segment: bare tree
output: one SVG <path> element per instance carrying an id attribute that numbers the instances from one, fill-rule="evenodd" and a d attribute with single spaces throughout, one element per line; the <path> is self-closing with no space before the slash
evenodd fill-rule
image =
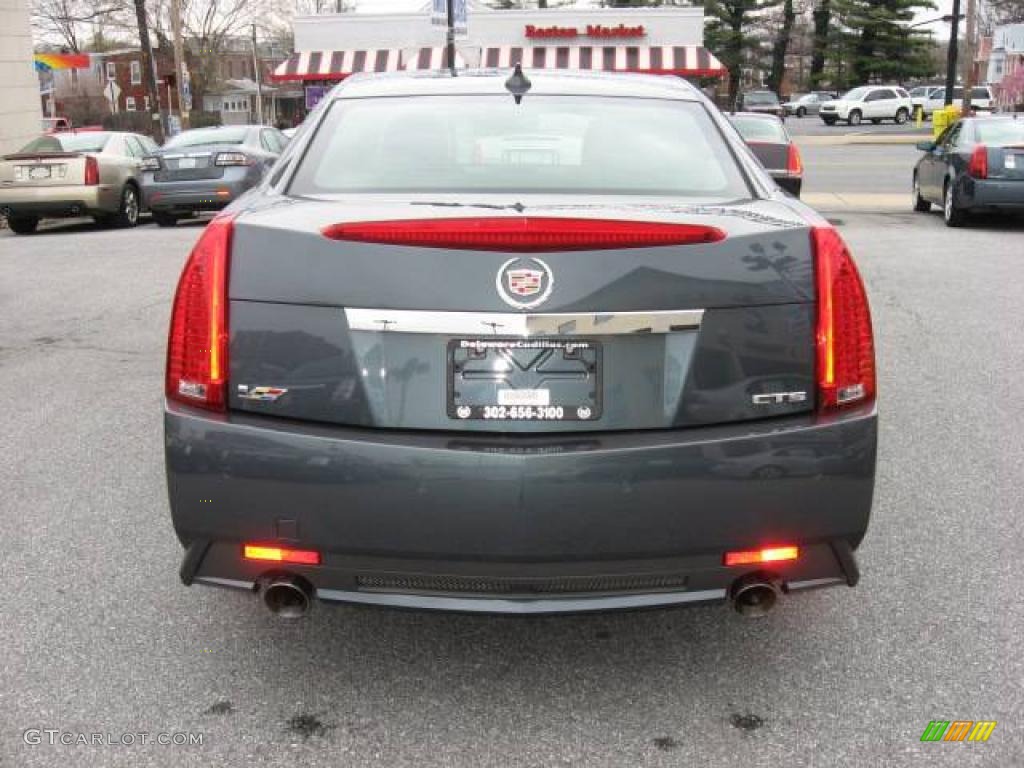
<path id="1" fill-rule="evenodd" d="M 31 9 L 31 17 L 33 26 L 39 39 L 51 41 L 72 52 L 80 52 L 89 35 L 89 28 L 108 21 L 116 15 L 124 11 L 124 0 L 110 0 L 106 2 L 95 2 L 91 0 L 32 0 Z"/>

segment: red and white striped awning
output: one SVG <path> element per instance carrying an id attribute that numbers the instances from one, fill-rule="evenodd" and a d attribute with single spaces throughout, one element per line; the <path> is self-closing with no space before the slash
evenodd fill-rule
<path id="1" fill-rule="evenodd" d="M 401 51 L 397 49 L 370 49 L 364 50 L 309 51 L 293 53 L 288 59 L 277 66 L 271 77 L 274 81 L 340 80 L 352 74 L 360 72 L 395 72 L 401 70 Z"/>
<path id="2" fill-rule="evenodd" d="M 352 74 L 363 72 L 394 72 L 402 70 L 430 70 L 448 68 L 448 63 L 443 46 L 407 49 L 381 49 L 296 52 L 275 68 L 271 78 L 275 81 L 323 81 L 340 80 Z M 456 67 L 464 68 L 466 63 L 462 56 L 456 52 Z"/>
<path id="3" fill-rule="evenodd" d="M 507 46 L 487 48 L 483 50 L 480 62 L 482 67 L 495 68 L 511 67 L 518 62 L 525 68 L 543 69 L 592 70 L 615 72 L 634 72 L 691 76 L 716 76 L 724 74 L 725 69 L 719 60 L 702 46 L 639 46 L 617 45 L 588 47 L 534 46 L 525 47 Z"/>

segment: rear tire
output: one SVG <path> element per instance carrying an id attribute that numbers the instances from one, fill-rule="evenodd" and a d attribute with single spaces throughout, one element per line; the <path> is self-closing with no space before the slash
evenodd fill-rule
<path id="1" fill-rule="evenodd" d="M 173 214 L 161 212 L 156 212 L 152 212 L 152 217 L 155 223 L 160 227 L 175 227 L 179 217 Z"/>
<path id="2" fill-rule="evenodd" d="M 29 216 L 17 216 L 8 218 L 7 223 L 9 228 L 15 233 L 21 235 L 27 235 L 35 232 L 39 223 L 39 217 Z"/>
<path id="3" fill-rule="evenodd" d="M 122 191 L 120 207 L 118 212 L 111 220 L 114 225 L 121 228 L 134 228 L 138 223 L 140 208 L 138 189 L 132 184 L 127 184 Z"/>
<path id="4" fill-rule="evenodd" d="M 899 108 L 895 116 L 895 122 L 900 125 L 904 124 L 908 121 L 909 117 L 909 112 L 904 108 Z"/>
<path id="5" fill-rule="evenodd" d="M 805 108 L 803 107 L 798 107 L 795 114 L 798 118 L 802 118 L 806 116 L 807 113 Z"/>
<path id="6" fill-rule="evenodd" d="M 849 113 L 847 121 L 849 125 L 854 126 L 859 126 L 862 121 L 862 113 L 858 110 L 854 110 Z"/>
<path id="7" fill-rule="evenodd" d="M 929 212 L 931 209 L 931 203 L 924 199 L 921 195 L 918 174 L 915 172 L 913 176 L 912 189 L 913 202 L 914 202 L 913 208 L 915 212 Z"/>
<path id="8" fill-rule="evenodd" d="M 943 212 L 945 224 L 949 227 L 955 228 L 964 226 L 967 223 L 968 215 L 966 211 L 956 205 L 954 188 L 954 184 L 947 180 L 944 186 L 943 201 Z"/>
<path id="9" fill-rule="evenodd" d="M 823 117 L 822 119 L 825 124 L 830 127 L 835 125 L 837 121 L 837 117 Z"/>

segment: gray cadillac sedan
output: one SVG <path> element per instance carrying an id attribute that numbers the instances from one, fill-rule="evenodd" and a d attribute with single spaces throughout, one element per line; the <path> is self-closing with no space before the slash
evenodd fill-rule
<path id="1" fill-rule="evenodd" d="M 835 228 L 805 205 L 779 191 L 725 119 L 698 90 L 677 78 L 515 70 L 350 77 L 323 100 L 258 191 L 218 215 L 203 232 L 184 266 L 173 307 L 167 354 L 165 428 L 168 487 L 174 527 L 184 548 L 182 582 L 232 587 L 255 593 L 280 617 L 300 617 L 318 600 L 446 610 L 530 614 L 618 609 L 725 601 L 747 616 L 766 613 L 783 594 L 859 580 L 854 553 L 866 532 L 872 502 L 876 450 L 875 363 L 868 300 L 852 256 Z"/>

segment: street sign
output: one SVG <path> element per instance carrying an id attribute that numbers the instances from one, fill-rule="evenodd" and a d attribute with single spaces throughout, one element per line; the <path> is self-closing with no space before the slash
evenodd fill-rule
<path id="1" fill-rule="evenodd" d="M 468 0 L 432 0 L 431 24 L 437 26 L 448 26 L 448 3 L 451 2 L 453 6 L 453 18 L 455 35 L 467 35 L 468 25 Z"/>

